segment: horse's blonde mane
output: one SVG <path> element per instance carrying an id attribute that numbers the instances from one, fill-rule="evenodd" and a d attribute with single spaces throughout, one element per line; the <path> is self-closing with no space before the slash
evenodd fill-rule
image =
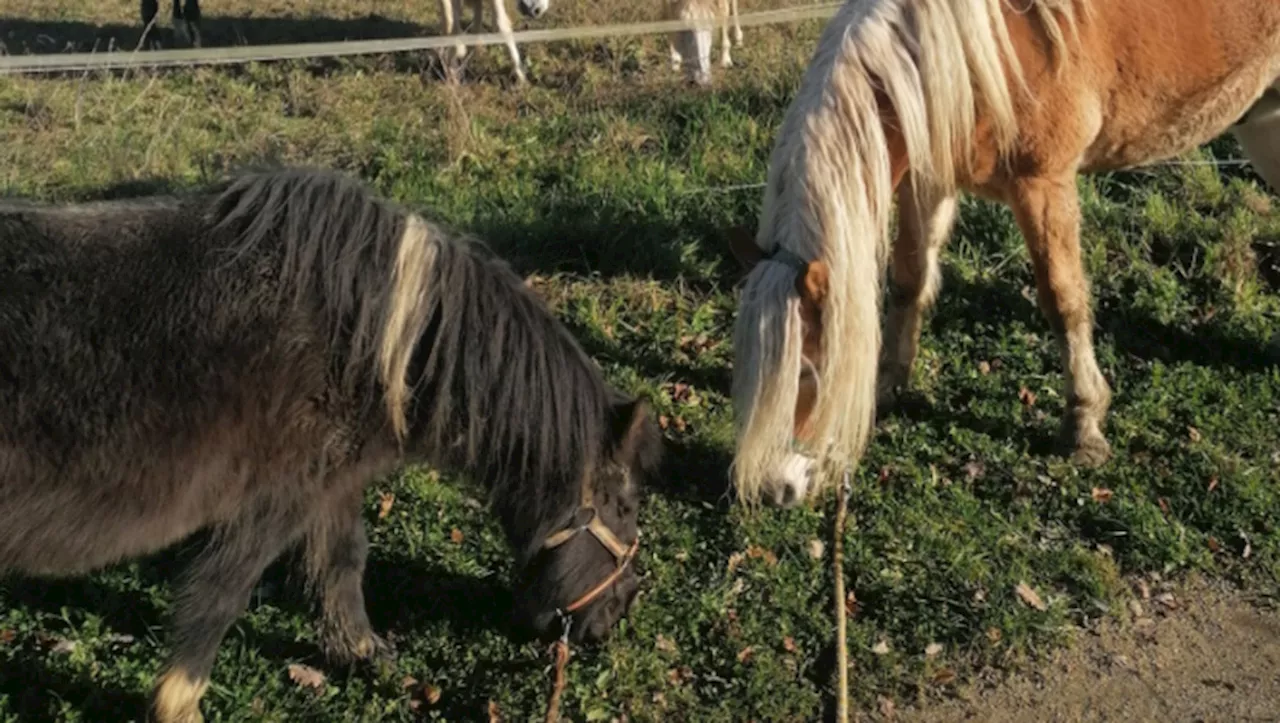
<path id="1" fill-rule="evenodd" d="M 809 421 L 812 438 L 804 451 L 819 463 L 818 492 L 835 476 L 830 473 L 858 461 L 874 425 L 876 370 L 880 346 L 879 289 L 889 245 L 893 192 L 888 144 L 876 96 L 879 91 L 894 109 L 897 130 L 905 142 L 909 171 L 917 190 L 925 183 L 947 191 L 955 186 L 958 168 L 971 159 L 978 111 L 984 112 L 1001 155 L 1009 150 L 1018 132 L 1011 88 L 1026 88 L 1003 16 L 1001 0 L 849 0 L 825 28 L 799 90 L 783 122 L 772 154 L 756 244 L 767 255 L 782 247 L 806 260 L 823 260 L 831 282 L 822 308 L 823 350 L 817 369 L 818 397 Z M 792 266 L 764 260 L 747 276 L 734 333 L 735 361 L 733 392 L 737 430 L 734 481 L 740 500 L 754 504 L 790 450 L 802 357 L 803 328 Z M 1075 0 L 1023 0 L 1025 7 L 1009 6 L 1016 12 L 1035 11 L 1058 57 L 1064 57 L 1067 41 L 1060 25 L 1075 33 Z"/>

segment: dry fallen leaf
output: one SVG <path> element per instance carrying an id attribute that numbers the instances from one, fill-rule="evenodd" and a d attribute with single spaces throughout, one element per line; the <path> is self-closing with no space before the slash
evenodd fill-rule
<path id="1" fill-rule="evenodd" d="M 401 683 L 402 689 L 408 689 L 413 688 L 418 685 L 419 680 L 412 676 L 407 675 L 402 678 Z"/>
<path id="2" fill-rule="evenodd" d="M 1157 499 L 1158 505 L 1163 513 L 1166 515 L 1170 514 L 1170 508 L 1168 502 L 1163 496 Z"/>
<path id="3" fill-rule="evenodd" d="M 673 421 L 675 427 L 678 432 L 682 432 L 686 431 L 687 427 L 687 423 L 685 419 L 680 416 L 676 416 Z"/>
<path id="4" fill-rule="evenodd" d="M 1002 632 L 998 627 L 994 627 L 987 628 L 986 635 L 991 643 L 998 643 L 1002 638 Z"/>
<path id="5" fill-rule="evenodd" d="M 808 544 L 808 551 L 811 558 L 817 560 L 822 559 L 825 553 L 825 544 L 822 540 L 816 539 L 812 539 Z"/>
<path id="6" fill-rule="evenodd" d="M 661 634 L 657 634 L 655 646 L 660 651 L 673 654 L 678 651 L 676 644 L 672 640 Z"/>
<path id="7" fill-rule="evenodd" d="M 1022 601 L 1031 607 L 1039 611 L 1043 612 L 1047 610 L 1047 606 L 1043 601 L 1038 593 L 1024 582 L 1020 582 L 1015 588 L 1015 592 Z"/>
<path id="8" fill-rule="evenodd" d="M 8 629 L 0 629 L 0 644 L 7 644 L 12 642 L 16 637 L 15 631 Z"/>
<path id="9" fill-rule="evenodd" d="M 1018 396 L 1019 400 L 1027 407 L 1031 407 L 1035 405 L 1037 398 L 1036 394 L 1028 389 L 1028 388 L 1024 386 L 1019 389 Z"/>
<path id="10" fill-rule="evenodd" d="M 671 670 L 668 675 L 670 682 L 674 685 L 679 685 L 692 679 L 693 677 L 693 670 L 688 666 L 681 666 L 680 668 Z"/>
<path id="11" fill-rule="evenodd" d="M 394 493 L 384 492 L 379 494 L 379 504 L 378 519 L 381 520 L 386 518 L 391 510 L 395 500 Z"/>
<path id="12" fill-rule="evenodd" d="M 988 375 L 991 371 L 991 364 L 985 360 L 979 362 L 978 367 L 980 374 L 984 375 Z"/>
<path id="13" fill-rule="evenodd" d="M 1193 426 L 1188 426 L 1187 430 L 1189 439 L 1191 443 L 1196 443 L 1200 442 L 1202 438 L 1201 434 L 1197 428 Z"/>
<path id="14" fill-rule="evenodd" d="M 1149 600 L 1151 596 L 1149 584 L 1145 580 L 1139 579 L 1136 583 L 1137 591 L 1142 600 Z"/>
<path id="15" fill-rule="evenodd" d="M 502 720 L 500 710 L 496 702 L 490 699 L 487 706 L 487 711 L 489 723 L 498 723 Z"/>
<path id="16" fill-rule="evenodd" d="M 51 650 L 51 652 L 57 654 L 69 654 L 73 652 L 78 648 L 78 644 L 76 641 L 68 640 L 60 640 Z"/>
<path id="17" fill-rule="evenodd" d="M 745 557 L 743 553 L 739 552 L 735 552 L 730 554 L 727 565 L 727 570 L 731 575 L 737 567 L 741 564 Z"/>
<path id="18" fill-rule="evenodd" d="M 964 465 L 964 470 L 967 476 L 971 481 L 982 478 L 985 473 L 985 467 L 982 463 L 975 460 L 971 460 Z"/>
<path id="19" fill-rule="evenodd" d="M 845 604 L 846 614 L 849 618 L 855 617 L 859 611 L 859 604 L 854 591 L 851 590 L 847 592 Z"/>
<path id="20" fill-rule="evenodd" d="M 884 655 L 890 653 L 890 646 L 886 640 L 882 639 L 872 647 L 872 652 L 877 655 Z"/>
<path id="21" fill-rule="evenodd" d="M 464 535 L 462 531 L 457 528 L 453 528 L 450 534 L 451 541 L 455 544 L 461 544 L 464 539 Z"/>
<path id="22" fill-rule="evenodd" d="M 1215 537 L 1209 536 L 1207 539 L 1207 543 L 1209 548 L 1211 552 L 1215 553 L 1219 552 L 1220 545 Z"/>
<path id="23" fill-rule="evenodd" d="M 670 425 L 670 418 L 666 415 L 659 415 L 658 419 L 658 423 L 661 429 L 666 430 Z"/>
<path id="24" fill-rule="evenodd" d="M 737 661 L 744 664 L 750 661 L 754 654 L 754 646 L 747 646 L 737 653 Z"/>
<path id="25" fill-rule="evenodd" d="M 763 559 L 768 565 L 772 566 L 778 564 L 778 558 L 772 551 L 756 545 L 750 545 L 747 550 L 747 556 L 754 559 Z"/>
<path id="26" fill-rule="evenodd" d="M 441 689 L 435 686 L 427 684 L 421 689 L 422 695 L 422 699 L 429 705 L 435 706 L 440 701 L 442 694 Z"/>
<path id="27" fill-rule="evenodd" d="M 671 385 L 671 390 L 670 394 L 673 401 L 678 403 L 689 400 L 693 396 L 691 387 L 687 384 L 678 382 Z"/>
<path id="28" fill-rule="evenodd" d="M 942 668 L 934 674 L 933 679 L 934 684 L 939 685 L 947 685 L 955 681 L 957 674 L 950 668 Z"/>
<path id="29" fill-rule="evenodd" d="M 1176 609 L 1178 606 L 1176 599 L 1172 593 L 1166 592 L 1155 596 L 1155 601 L 1167 609 L 1170 610 Z"/>
<path id="30" fill-rule="evenodd" d="M 931 658 L 935 657 L 941 653 L 944 648 L 940 643 L 932 642 L 926 646 L 924 653 L 926 657 Z"/>
<path id="31" fill-rule="evenodd" d="M 789 636 L 786 637 L 784 637 L 782 645 L 784 650 L 789 653 L 794 653 L 798 650 L 795 642 L 793 638 Z"/>
<path id="32" fill-rule="evenodd" d="M 1213 475 L 1210 479 L 1208 486 L 1208 492 L 1212 493 L 1219 485 L 1219 479 L 1217 475 Z"/>
<path id="33" fill-rule="evenodd" d="M 1112 490 L 1105 488 L 1094 487 L 1091 492 L 1092 498 L 1095 502 L 1102 504 L 1110 501 L 1113 496 Z"/>
<path id="34" fill-rule="evenodd" d="M 289 665 L 287 669 L 289 678 L 296 684 L 301 687 L 316 689 L 323 689 L 326 681 L 326 676 L 320 671 L 307 665 L 294 663 Z"/>
<path id="35" fill-rule="evenodd" d="M 882 696 L 878 696 L 878 707 L 881 714 L 885 719 L 891 719 L 895 717 L 896 705 L 892 699 Z"/>
<path id="36" fill-rule="evenodd" d="M 1243 559 L 1250 559 L 1252 551 L 1251 544 L 1247 535 L 1243 532 L 1239 532 L 1240 537 L 1243 539 L 1244 543 L 1242 554 Z"/>

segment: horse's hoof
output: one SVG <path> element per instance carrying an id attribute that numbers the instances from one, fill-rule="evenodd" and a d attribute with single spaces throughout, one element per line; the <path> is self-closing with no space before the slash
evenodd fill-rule
<path id="1" fill-rule="evenodd" d="M 1102 434 L 1095 428 L 1087 432 L 1077 433 L 1076 426 L 1073 422 L 1065 422 L 1060 433 L 1059 444 L 1075 465 L 1088 468 L 1097 468 L 1106 463 L 1112 455 L 1111 446 Z"/>
<path id="2" fill-rule="evenodd" d="M 1076 448 L 1071 457 L 1072 461 L 1081 467 L 1095 468 L 1104 465 L 1112 455 L 1111 447 L 1103 437 L 1094 437 L 1082 441 Z"/>
<path id="3" fill-rule="evenodd" d="M 728 57 L 722 58 L 720 63 L 721 67 L 726 69 L 734 67 L 732 59 Z"/>
<path id="4" fill-rule="evenodd" d="M 743 32 L 739 29 L 735 29 L 733 33 L 733 44 L 736 46 L 741 46 L 743 43 Z"/>
<path id="5" fill-rule="evenodd" d="M 326 657 L 330 662 L 338 664 L 348 664 L 360 662 L 373 664 L 393 663 L 397 656 L 394 645 L 385 639 L 371 632 L 355 638 L 329 631 L 322 639 L 321 646 Z"/>

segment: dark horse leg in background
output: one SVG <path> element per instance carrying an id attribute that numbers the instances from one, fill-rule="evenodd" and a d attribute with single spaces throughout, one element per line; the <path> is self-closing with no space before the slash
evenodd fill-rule
<path id="1" fill-rule="evenodd" d="M 201 47 L 201 39 L 200 24 L 201 16 L 198 0 L 185 0 L 185 7 L 182 0 L 173 0 L 173 26 L 176 34 L 182 36 L 185 41 L 196 47 Z M 158 12 L 158 0 L 141 0 L 141 17 L 144 28 L 152 23 Z"/>

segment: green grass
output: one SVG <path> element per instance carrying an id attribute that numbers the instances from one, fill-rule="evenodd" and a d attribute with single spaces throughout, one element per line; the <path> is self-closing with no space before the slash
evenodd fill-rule
<path id="1" fill-rule="evenodd" d="M 755 219 L 760 192 L 708 190 L 762 180 L 771 142 L 817 33 L 812 23 L 797 29 L 754 31 L 713 94 L 685 90 L 664 68 L 661 42 L 631 40 L 530 49 L 534 88 L 506 90 L 506 59 L 495 49 L 472 62 L 473 82 L 453 92 L 433 80 L 430 60 L 416 57 L 81 78 L 0 80 L 0 193 L 51 199 L 103 197 L 132 189 L 191 187 L 244 163 L 274 161 L 344 168 L 441 221 L 484 237 L 528 275 L 615 383 L 652 399 L 665 420 L 670 449 L 667 479 L 644 500 L 643 593 L 629 620 L 604 647 L 580 651 L 570 666 L 564 711 L 572 720 L 813 720 L 831 706 L 833 661 L 829 555 L 814 560 L 810 541 L 829 539 L 830 508 L 745 514 L 723 498 L 731 434 L 728 390 L 736 266 L 724 250 L 723 228 Z M 847 580 L 858 601 L 850 625 L 853 700 L 867 708 L 883 695 L 903 703 L 952 692 L 985 666 L 1011 666 L 1065 641 L 1074 627 L 1103 615 L 1123 616 L 1129 577 L 1203 572 L 1273 595 L 1280 568 L 1280 373 L 1271 339 L 1280 317 L 1280 216 L 1246 170 L 1194 166 L 1083 178 L 1086 261 L 1096 294 L 1099 360 L 1116 393 L 1108 431 L 1117 457 L 1100 471 L 1079 470 L 1048 451 L 1064 402 L 1057 350 L 1032 300 L 1030 271 L 1020 236 L 1004 208 L 968 201 L 945 259 L 945 284 L 905 406 L 885 419 L 857 478 L 845 548 Z M 309 612 L 280 566 L 226 638 L 203 709 L 210 720 L 468 720 L 480 718 L 491 700 L 508 720 L 540 717 L 549 687 L 544 648 L 507 638 L 509 559 L 499 531 L 468 484 L 416 469 L 374 484 L 366 497 L 373 552 L 365 586 L 375 626 L 395 636 L 401 654 L 395 670 L 331 669 L 319 659 Z M 178 552 L 75 580 L 0 582 L 0 720 L 102 721 L 136 717 L 166 649 L 163 634 Z M 330 676 L 320 691 L 296 687 L 285 671 L 291 662 L 314 664 Z M 440 701 L 414 708 L 405 675 L 440 689 Z M 1018 602 L 1017 583 L 1032 585 L 1049 605 L 1043 613 Z M 99 21 L 131 22 L 133 3 L 121 4 Z M 1232 158 L 1237 150 L 1225 139 L 1200 153 Z M 383 492 L 396 494 L 389 516 L 376 516 Z M 67 10 L 55 2 L 43 10 L 54 20 Z"/>

